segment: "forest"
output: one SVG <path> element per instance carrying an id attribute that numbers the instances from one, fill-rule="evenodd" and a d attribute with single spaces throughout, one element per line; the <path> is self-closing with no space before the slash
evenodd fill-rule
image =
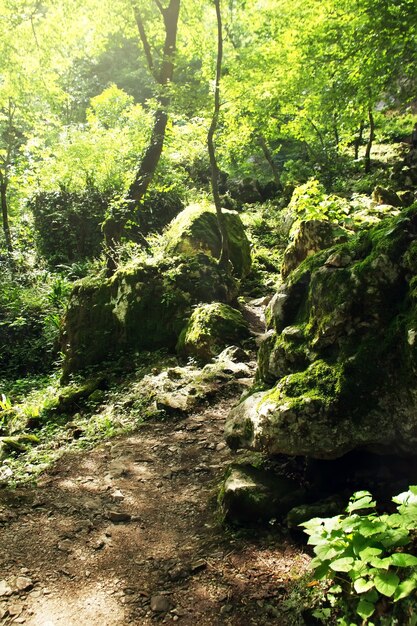
<path id="1" fill-rule="evenodd" d="M 317 626 L 416 626 L 417 610 L 417 3 L 411 0 L 0 0 L 0 626 L 120 626 L 178 622 L 186 626 Z"/>

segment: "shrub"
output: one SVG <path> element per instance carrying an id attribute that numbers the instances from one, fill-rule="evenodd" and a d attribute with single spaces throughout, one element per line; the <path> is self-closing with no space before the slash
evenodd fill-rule
<path id="1" fill-rule="evenodd" d="M 334 583 L 326 595 L 327 606 L 315 612 L 315 617 L 327 620 L 339 612 L 338 625 L 351 626 L 358 623 L 371 625 L 384 622 L 386 616 L 389 624 L 417 624 L 410 607 L 411 596 L 417 588 L 417 557 L 403 550 L 406 546 L 411 547 L 417 527 L 417 486 L 411 486 L 408 491 L 392 499 L 398 506 L 398 513 L 379 515 L 370 493 L 366 491 L 357 492 L 351 498 L 345 514 L 330 518 L 315 518 L 301 525 L 309 536 L 309 544 L 314 546 L 315 557 L 311 563 L 316 580 L 331 579 Z"/>

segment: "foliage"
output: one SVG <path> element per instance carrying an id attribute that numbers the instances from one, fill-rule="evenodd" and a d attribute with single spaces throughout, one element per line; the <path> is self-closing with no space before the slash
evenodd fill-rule
<path id="1" fill-rule="evenodd" d="M 360 624 L 372 624 L 387 612 L 394 618 L 402 619 L 401 623 L 415 624 L 410 613 L 411 596 L 417 588 L 417 556 L 403 550 L 407 547 L 412 549 L 417 525 L 417 486 L 411 486 L 408 491 L 392 499 L 399 506 L 396 514 L 378 514 L 370 493 L 366 491 L 357 492 L 351 498 L 345 514 L 326 519 L 316 518 L 302 524 L 309 537 L 308 543 L 314 547 L 315 558 L 311 562 L 316 580 L 331 579 L 334 583 L 327 594 L 328 607 L 317 612 L 317 617 L 328 618 L 335 613 L 343 613 L 337 623 L 347 626 L 354 624 L 360 618 Z M 411 619 L 406 622 L 407 616 Z"/>
<path id="2" fill-rule="evenodd" d="M 350 211 L 349 203 L 342 198 L 332 194 L 327 194 L 322 184 L 316 179 L 311 179 L 306 183 L 296 188 L 292 196 L 288 209 L 294 216 L 295 220 L 291 232 L 294 233 L 299 225 L 300 221 L 309 220 L 324 220 L 342 224 L 346 222 Z"/>
<path id="3" fill-rule="evenodd" d="M 80 192 L 73 192 L 63 189 L 59 191 L 42 192 L 33 197 L 27 207 L 32 210 L 38 250 L 51 268 L 84 260 L 99 254 L 101 249 L 102 237 L 101 227 L 109 202 L 109 197 L 92 187 Z"/>

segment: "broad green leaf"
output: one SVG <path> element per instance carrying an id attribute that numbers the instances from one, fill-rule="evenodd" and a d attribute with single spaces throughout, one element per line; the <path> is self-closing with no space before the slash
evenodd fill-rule
<path id="1" fill-rule="evenodd" d="M 352 568 L 354 564 L 354 559 L 350 557 L 345 557 L 336 560 L 330 563 L 329 566 L 333 571 L 340 572 L 349 572 Z"/>
<path id="2" fill-rule="evenodd" d="M 356 611 L 361 618 L 365 619 L 371 617 L 375 610 L 375 606 L 371 603 L 366 600 L 362 599 L 359 603 L 357 607 Z"/>
<path id="3" fill-rule="evenodd" d="M 349 504 L 347 508 L 347 513 L 351 513 L 358 510 L 373 508 L 376 506 L 376 502 L 372 500 L 371 496 L 366 496 L 358 500 Z"/>
<path id="4" fill-rule="evenodd" d="M 336 548 L 329 544 L 325 544 L 323 545 L 317 546 L 314 550 L 315 553 L 322 561 L 329 560 L 333 559 L 336 555 L 340 554 L 340 550 L 337 550 Z"/>
<path id="5" fill-rule="evenodd" d="M 359 555 L 362 560 L 366 561 L 374 557 L 377 557 L 382 554 L 383 550 L 378 548 L 372 547 L 367 547 L 365 548 L 359 552 Z"/>
<path id="6" fill-rule="evenodd" d="M 396 553 L 390 556 L 392 564 L 398 567 L 413 567 L 417 565 L 417 557 L 409 554 L 401 553 Z"/>
<path id="7" fill-rule="evenodd" d="M 383 595 L 390 597 L 394 595 L 395 591 L 398 586 L 400 582 L 399 577 L 393 572 L 389 572 L 381 571 L 376 574 L 374 579 L 376 590 Z"/>
<path id="8" fill-rule="evenodd" d="M 354 588 L 356 592 L 360 594 L 368 591 L 374 587 L 374 583 L 373 580 L 367 580 L 363 578 L 360 578 L 354 581 Z"/>
<path id="9" fill-rule="evenodd" d="M 382 559 L 378 557 L 373 557 L 368 560 L 368 561 L 372 566 L 377 568 L 379 569 L 388 570 L 391 565 L 392 565 L 391 557 L 387 557 Z"/>
<path id="10" fill-rule="evenodd" d="M 417 581 L 415 577 L 408 579 L 401 582 L 396 589 L 394 595 L 393 599 L 395 603 L 396 602 L 406 597 L 412 593 L 417 587 Z"/>

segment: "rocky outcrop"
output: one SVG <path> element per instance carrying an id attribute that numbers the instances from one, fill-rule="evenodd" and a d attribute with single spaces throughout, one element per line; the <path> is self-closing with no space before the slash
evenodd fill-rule
<path id="1" fill-rule="evenodd" d="M 101 363 L 123 352 L 163 348 L 174 349 L 180 333 L 191 314 L 193 305 L 203 302 L 217 301 L 228 303 L 238 295 L 235 280 L 224 273 L 213 258 L 201 253 L 194 255 L 157 261 L 137 262 L 118 270 L 111 278 L 88 278 L 76 283 L 65 318 L 62 345 L 65 354 L 64 367 L 64 379 L 72 372 Z"/>
<path id="2" fill-rule="evenodd" d="M 299 486 L 296 481 L 276 475 L 261 468 L 256 468 L 249 464 L 232 465 L 228 471 L 222 488 L 219 495 L 219 503 L 224 521 L 235 524 L 265 522 L 283 516 L 306 497 L 305 489 Z"/>
<path id="3" fill-rule="evenodd" d="M 219 303 L 210 303 L 198 306 L 193 312 L 190 319 L 181 333 L 177 346 L 177 351 L 182 354 L 196 358 L 203 361 L 209 361 L 229 345 L 237 343 L 249 337 L 249 330 L 241 312 L 225 304 Z"/>
<path id="4" fill-rule="evenodd" d="M 220 256 L 221 246 L 221 238 L 214 209 L 208 206 L 191 205 L 178 215 L 166 233 L 166 254 L 180 254 L 192 256 L 202 252 L 210 255 L 217 260 Z M 247 276 L 251 267 L 251 259 L 250 246 L 241 219 L 235 211 L 223 210 L 229 242 L 230 259 L 235 275 L 239 278 Z"/>
<path id="5" fill-rule="evenodd" d="M 347 242 L 321 252 L 307 259 L 293 272 L 270 304 L 267 316 L 269 331 L 260 351 L 258 362 L 258 386 L 271 388 L 251 394 L 230 413 L 226 428 L 227 441 L 232 448 L 248 448 L 274 454 L 280 453 L 326 459 L 338 458 L 351 450 L 360 449 L 399 455 L 417 455 L 417 206 L 415 205 L 395 218 L 388 218 L 375 227 L 354 237 Z"/>
<path id="6" fill-rule="evenodd" d="M 281 269 L 281 273 L 284 279 L 305 259 L 319 251 L 330 247 L 336 243 L 347 240 L 347 232 L 338 226 L 329 221 L 315 219 L 311 220 L 301 221 L 293 237 L 293 240 L 285 250 Z"/>

